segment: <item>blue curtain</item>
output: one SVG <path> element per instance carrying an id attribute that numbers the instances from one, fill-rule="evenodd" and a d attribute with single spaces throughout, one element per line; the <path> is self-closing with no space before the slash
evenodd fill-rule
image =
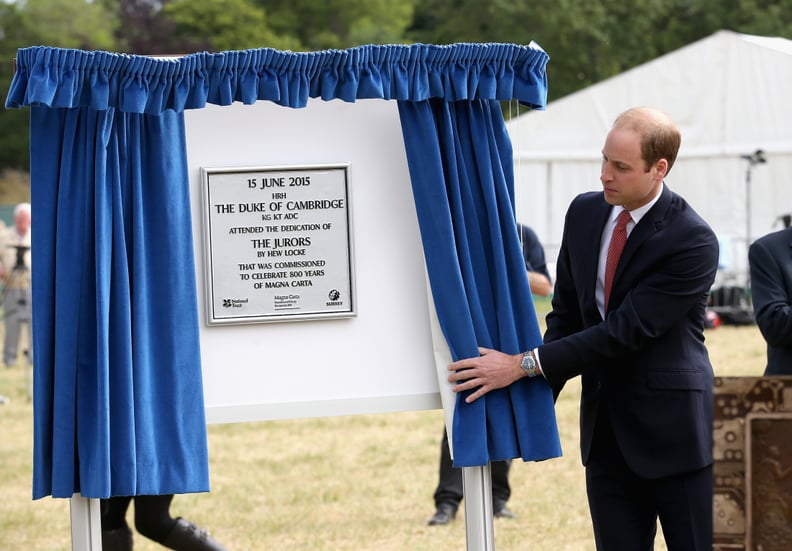
<path id="1" fill-rule="evenodd" d="M 457 102 L 431 100 L 418 102 L 399 102 L 404 139 L 429 278 L 439 322 L 454 360 L 478 355 L 478 345 L 514 354 L 530 349 L 541 343 L 541 336 L 526 273 L 514 215 L 513 161 L 511 144 L 498 103 L 492 100 Z M 453 464 L 458 467 L 483 465 L 490 461 L 521 457 L 527 461 L 559 456 L 561 452 L 550 387 L 542 378 L 530 379 L 524 378 L 504 389 L 495 390 L 469 405 L 463 400 L 469 393 L 458 393 L 453 420 Z"/>
<path id="2" fill-rule="evenodd" d="M 183 110 L 266 100 L 290 108 L 304 107 L 310 97 L 351 102 L 366 98 L 398 100 L 429 273 L 440 321 L 455 358 L 476 354 L 478 344 L 516 351 L 537 343 L 539 336 L 519 248 L 514 217 L 510 146 L 496 101 L 516 99 L 535 108 L 545 107 L 547 54 L 534 45 L 488 44 L 423 45 L 416 44 L 298 53 L 265 49 L 189 55 L 170 59 L 44 47 L 20 48 L 6 107 L 31 107 L 31 199 L 36 218 L 32 247 L 34 372 L 34 497 L 69 497 L 76 491 L 87 497 L 208 491 L 208 475 Z M 455 418 L 456 463 L 475 466 L 506 457 L 541 459 L 559 454 L 550 389 L 538 381 L 495 392 L 470 407 L 458 406 Z"/>
<path id="3" fill-rule="evenodd" d="M 34 496 L 70 497 L 76 491 L 88 497 L 208 491 L 208 463 L 199 344 L 198 320 L 183 115 L 172 111 L 153 116 L 87 108 L 61 109 L 31 108 L 31 204 L 38 219 L 32 235 L 32 263 L 34 358 Z"/>

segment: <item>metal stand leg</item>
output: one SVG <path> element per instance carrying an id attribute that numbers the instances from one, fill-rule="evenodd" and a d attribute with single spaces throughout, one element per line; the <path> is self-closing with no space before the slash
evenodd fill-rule
<path id="1" fill-rule="evenodd" d="M 92 499 L 84 498 L 76 492 L 70 500 L 71 531 L 72 533 L 72 551 L 102 551 L 101 534 L 101 527 L 100 504 L 99 499 Z"/>
<path id="2" fill-rule="evenodd" d="M 463 467 L 463 486 L 466 528 L 467 551 L 491 551 L 495 550 L 494 541 L 491 472 L 491 468 L 488 463 L 485 467 Z"/>

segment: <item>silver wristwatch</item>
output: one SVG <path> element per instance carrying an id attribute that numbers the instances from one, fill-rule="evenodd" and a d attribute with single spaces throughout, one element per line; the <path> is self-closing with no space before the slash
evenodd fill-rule
<path id="1" fill-rule="evenodd" d="M 530 379 L 538 375 L 538 367 L 533 355 L 532 350 L 524 353 L 521 363 L 521 367 L 525 372 Z"/>

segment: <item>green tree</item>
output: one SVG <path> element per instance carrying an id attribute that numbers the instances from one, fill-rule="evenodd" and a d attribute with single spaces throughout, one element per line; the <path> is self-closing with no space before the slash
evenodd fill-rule
<path id="1" fill-rule="evenodd" d="M 176 24 L 163 15 L 163 7 L 169 0 L 101 0 L 107 9 L 115 13 L 120 23 L 116 31 L 117 48 L 121 51 L 133 54 L 144 55 L 175 55 L 209 49 L 209 39 L 200 37 L 184 37 L 176 35 Z"/>
<path id="2" fill-rule="evenodd" d="M 691 17 L 700 19 L 705 27 L 711 32 L 715 30 L 726 29 L 749 34 L 768 36 L 780 36 L 792 38 L 792 1 L 788 0 L 690 0 Z"/>
<path id="3" fill-rule="evenodd" d="M 412 23 L 414 8 L 414 0 L 258 0 L 257 4 L 267 11 L 272 28 L 281 35 L 296 37 L 301 49 L 312 50 L 339 49 L 368 44 L 402 43 L 406 41 L 406 30 Z"/>
<path id="4" fill-rule="evenodd" d="M 620 0 L 493 0 L 489 2 L 478 2 L 474 0 L 418 0 L 413 26 L 409 30 L 410 39 L 425 42 L 445 43 L 458 41 L 527 43 L 534 40 L 551 56 L 548 64 L 549 100 L 555 99 L 612 76 L 722 29 L 753 34 L 792 37 L 792 0 L 634 0 L 627 2 Z"/>
<path id="5" fill-rule="evenodd" d="M 660 3 L 653 0 L 635 0 L 628 4 L 615 0 L 494 0 L 481 6 L 474 0 L 420 0 L 414 26 L 410 31 L 416 40 L 445 43 L 456 41 L 489 42 L 537 43 L 551 56 L 548 66 L 549 94 L 551 98 L 559 97 L 618 72 L 626 66 L 648 58 L 657 53 L 646 37 Z"/>
<path id="6" fill-rule="evenodd" d="M 0 169 L 14 168 L 25 171 L 29 170 L 29 114 L 27 109 L 5 109 L 0 111 Z M 6 60 L 0 64 L 0 93 L 6 98 L 15 70 L 15 59 L 18 48 L 29 45 L 22 35 L 21 17 L 15 5 L 3 3 L 0 7 L 0 59 Z"/>
<path id="7" fill-rule="evenodd" d="M 27 0 L 15 4 L 1 3 L 0 9 L 0 59 L 10 60 L 0 64 L 0 94 L 6 98 L 13 77 L 14 65 L 9 61 L 14 59 L 19 48 L 37 45 L 69 48 L 113 50 L 114 44 L 113 32 L 115 27 L 115 19 L 101 5 L 89 4 L 82 0 Z M 24 109 L 7 109 L 0 111 L 0 169 L 11 168 L 28 171 L 30 162 L 29 149 L 29 110 Z"/>
<path id="8" fill-rule="evenodd" d="M 103 50 L 114 50 L 116 43 L 114 33 L 119 21 L 101 2 L 89 2 L 85 0 L 25 0 L 17 2 L 21 33 L 30 45 L 42 44 L 54 47 Z"/>
<path id="9" fill-rule="evenodd" d="M 220 51 L 269 47 L 281 49 L 291 49 L 298 43 L 286 35 L 280 36 L 270 28 L 266 12 L 249 0 L 214 0 L 210 2 L 195 2 L 191 0 L 174 0 L 164 5 L 163 14 L 175 24 L 176 36 L 183 38 L 204 37 L 214 51 Z"/>

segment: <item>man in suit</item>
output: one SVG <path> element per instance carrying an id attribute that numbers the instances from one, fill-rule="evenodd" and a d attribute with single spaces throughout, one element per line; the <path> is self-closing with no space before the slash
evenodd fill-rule
<path id="1" fill-rule="evenodd" d="M 719 247 L 713 231 L 686 202 L 663 183 L 675 160 L 681 139 L 678 127 L 666 114 L 651 108 L 632 108 L 616 118 L 602 148 L 601 191 L 585 193 L 574 199 L 568 210 L 558 259 L 552 311 L 548 314 L 544 344 L 533 350 L 515 354 L 480 348 L 480 356 L 455 362 L 448 367 L 457 392 L 465 392 L 468 402 L 523 377 L 544 377 L 558 393 L 569 378 L 582 375 L 580 423 L 581 457 L 586 469 L 587 496 L 598 551 L 652 550 L 659 517 L 669 550 L 712 550 L 712 462 L 713 372 L 704 343 L 705 300 L 716 275 Z M 614 263 L 615 275 L 606 275 L 611 237 L 624 245 L 622 254 Z"/>
<path id="2" fill-rule="evenodd" d="M 749 248 L 749 259 L 752 297 L 755 317 L 759 329 L 767 343 L 767 363 L 764 375 L 792 375 L 792 228 L 788 227 L 757 239 Z"/>

